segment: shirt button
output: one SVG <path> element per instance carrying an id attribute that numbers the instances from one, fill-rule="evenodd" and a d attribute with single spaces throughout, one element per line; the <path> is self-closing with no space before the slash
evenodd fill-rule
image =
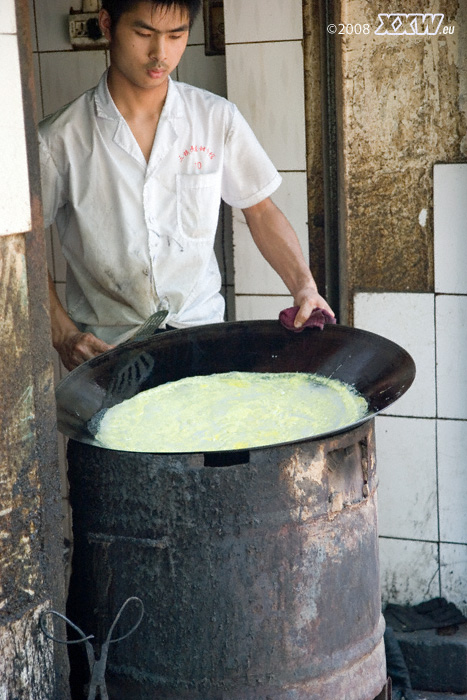
<path id="1" fill-rule="evenodd" d="M 143 270 L 143 275 L 148 276 L 149 274 L 149 270 L 150 269 L 146 268 L 144 269 Z"/>

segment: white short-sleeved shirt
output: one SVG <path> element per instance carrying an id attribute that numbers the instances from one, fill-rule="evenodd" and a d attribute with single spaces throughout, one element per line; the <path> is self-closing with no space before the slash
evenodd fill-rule
<path id="1" fill-rule="evenodd" d="M 96 88 L 88 91 L 58 112 L 42 121 L 39 128 L 42 190 L 45 226 L 56 221 L 64 255 L 67 261 L 67 306 L 69 315 L 82 330 L 89 330 L 107 342 L 120 342 L 158 309 L 165 308 L 169 311 L 166 323 L 179 328 L 224 320 L 224 301 L 220 294 L 221 280 L 213 249 L 221 198 L 234 207 L 245 208 L 262 201 L 278 188 L 281 178 L 236 107 L 225 99 L 200 89 L 171 80 L 148 164 L 131 131 L 110 96 L 105 72 Z"/>

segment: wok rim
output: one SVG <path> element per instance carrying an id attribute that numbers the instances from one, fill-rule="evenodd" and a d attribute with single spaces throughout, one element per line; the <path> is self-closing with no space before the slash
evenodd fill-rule
<path id="1" fill-rule="evenodd" d="M 406 364 L 407 381 L 401 388 L 400 394 L 385 406 L 378 409 L 370 409 L 368 413 L 358 420 L 337 429 L 296 439 L 243 448 L 229 449 L 205 449 L 197 451 L 188 450 L 170 451 L 141 451 L 114 449 L 102 445 L 93 438 L 89 438 L 85 435 L 78 436 L 72 426 L 62 419 L 60 408 L 63 397 L 67 392 L 70 385 L 79 381 L 81 375 L 108 362 L 110 358 L 118 358 L 131 350 L 144 349 L 160 342 L 169 343 L 174 333 L 195 336 L 218 329 L 225 333 L 229 328 L 243 328 L 273 329 L 278 327 L 285 330 L 277 320 L 254 320 L 252 321 L 237 321 L 208 324 L 182 329 L 167 330 L 165 333 L 154 335 L 147 339 L 128 342 L 117 346 L 83 363 L 73 370 L 57 384 L 55 391 L 57 406 L 57 422 L 58 430 L 70 439 L 111 452 L 127 454 L 164 456 L 236 453 L 273 449 L 280 447 L 327 440 L 351 431 L 372 420 L 379 414 L 390 406 L 408 390 L 413 383 L 416 373 L 415 362 L 407 350 L 388 338 L 366 330 L 342 324 L 326 324 L 323 330 L 315 328 L 304 329 L 303 333 L 335 333 L 362 338 L 373 339 L 378 343 L 392 349 L 403 358 Z M 301 335 L 292 331 L 286 331 L 291 337 Z M 92 418 L 86 421 L 87 426 Z M 314 374 L 321 374 L 317 370 Z"/>

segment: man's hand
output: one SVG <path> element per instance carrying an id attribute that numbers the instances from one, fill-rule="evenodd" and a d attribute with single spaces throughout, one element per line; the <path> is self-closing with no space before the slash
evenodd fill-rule
<path id="1" fill-rule="evenodd" d="M 84 362 L 114 347 L 109 345 L 90 333 L 82 333 L 68 316 L 59 299 L 52 278 L 48 275 L 51 320 L 52 342 L 66 368 L 72 370 Z"/>
<path id="2" fill-rule="evenodd" d="M 115 346 L 109 345 L 90 333 L 83 333 L 77 330 L 77 332 L 66 337 L 62 342 L 55 344 L 55 348 L 59 354 L 64 365 L 68 370 L 72 370 L 84 362 L 95 357 L 104 352 L 113 348 Z"/>
<path id="3" fill-rule="evenodd" d="M 297 328 L 301 328 L 308 319 L 315 308 L 322 309 L 334 317 L 335 315 L 331 308 L 324 298 L 320 296 L 316 288 L 312 287 L 306 287 L 294 296 L 294 305 L 300 307 L 294 321 L 294 326 Z"/>

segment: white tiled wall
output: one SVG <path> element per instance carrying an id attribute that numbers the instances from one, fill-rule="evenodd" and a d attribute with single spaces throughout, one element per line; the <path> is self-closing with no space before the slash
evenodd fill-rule
<path id="1" fill-rule="evenodd" d="M 379 518 L 383 596 L 388 602 L 415 603 L 440 594 L 467 612 L 467 275 L 467 164 L 434 166 L 434 206 L 435 294 L 404 294 L 360 293 L 355 296 L 355 326 L 381 334 L 400 344 L 410 352 L 417 366 L 417 378 L 408 393 L 376 419 L 377 461 L 380 481 L 379 494 Z"/>
<path id="2" fill-rule="evenodd" d="M 438 537 L 436 449 L 436 426 L 433 420 L 384 416 L 377 419 L 377 458 L 379 477 L 379 531 L 382 536 L 398 538 L 437 541 Z M 395 513 L 390 504 L 396 504 Z"/>
<path id="3" fill-rule="evenodd" d="M 0 152 L 0 193 L 0 235 L 24 232 L 31 230 L 31 211 L 29 201 L 29 182 L 24 124 L 18 44 L 16 32 L 15 5 L 14 0 L 2 0 L 0 8 L 0 62 L 3 74 L 0 89 Z"/>
<path id="4" fill-rule="evenodd" d="M 240 210 L 234 210 L 233 214 L 234 220 L 235 242 L 236 251 L 241 258 L 236 266 L 235 273 L 235 290 L 237 295 L 262 294 L 275 294 L 288 295 L 289 293 L 285 285 L 280 278 L 269 265 L 265 264 L 261 255 L 253 241 L 243 214 Z M 288 218 L 297 233 L 303 251 L 308 251 L 307 206 L 307 200 L 306 177 L 300 172 L 286 172 L 282 174 L 283 181 L 281 185 L 273 196 L 274 202 L 282 211 L 287 212 Z M 257 271 L 261 270 L 260 276 Z"/>
<path id="5" fill-rule="evenodd" d="M 467 493 L 467 421 L 440 420 L 438 426 L 438 465 L 441 478 L 439 488 L 439 503 L 440 537 L 441 541 L 454 543 L 467 544 L 467 509 L 466 505 Z"/>
<path id="6" fill-rule="evenodd" d="M 237 320 L 249 320 L 253 319 L 260 320 L 265 320 L 278 317 L 281 310 L 291 305 L 291 296 L 269 295 L 263 294 L 261 295 L 236 295 L 236 316 Z"/>
<path id="7" fill-rule="evenodd" d="M 436 229 L 435 248 L 435 291 L 444 294 L 467 294 L 467 223 L 466 214 L 467 168 L 465 164 L 447 164 L 434 166 L 434 221 Z M 464 231 L 464 235 L 453 236 L 453 231 Z"/>
<path id="8" fill-rule="evenodd" d="M 467 379 L 465 350 L 467 346 L 467 296 L 453 295 L 438 295 L 436 299 L 436 336 L 437 358 L 437 381 L 438 415 L 443 418 L 450 418 L 467 419 Z M 463 231 L 465 236 L 467 231 Z M 457 352 L 452 351 L 457 348 Z"/>
<path id="9" fill-rule="evenodd" d="M 466 590 L 467 572 L 467 546 L 454 544 L 441 543 L 440 550 L 441 587 L 444 595 L 447 599 L 458 604 L 458 605 L 465 613 L 467 606 L 467 594 Z"/>
<path id="10" fill-rule="evenodd" d="M 237 104 L 271 159 L 283 177 L 283 183 L 272 198 L 290 220 L 298 235 L 304 254 L 308 258 L 307 197 L 304 90 L 302 7 L 302 0 L 291 0 L 286 5 L 278 0 L 258 0 L 254 3 L 243 0 L 224 0 L 226 35 L 227 83 L 228 97 Z M 280 310 L 292 304 L 292 299 L 285 286 L 264 260 L 253 244 L 241 212 L 234 210 L 234 247 L 236 318 L 240 320 L 264 318 L 276 318 Z"/>
<path id="11" fill-rule="evenodd" d="M 441 593 L 467 611 L 467 365 L 467 197 L 467 164 L 454 164 L 434 166 L 435 279 L 436 307 L 437 402 L 438 410 L 437 433 L 437 452 L 439 493 L 440 567 Z"/>
<path id="12" fill-rule="evenodd" d="M 227 46 L 227 73 L 229 98 L 237 104 L 271 159 L 279 170 L 294 171 L 306 169 L 305 119 L 303 77 L 303 54 L 301 41 L 289 41 L 246 44 L 236 44 Z"/>
<path id="13" fill-rule="evenodd" d="M 11 0 L 5 0 L 0 7 L 0 35 L 15 35 L 17 30 L 16 25 L 15 7 L 15 3 Z M 22 113 L 22 105 L 21 107 L 21 115 Z"/>
<path id="14" fill-rule="evenodd" d="M 434 417 L 436 408 L 435 369 L 435 329 L 434 294 L 399 294 L 387 293 L 369 294 L 357 294 L 355 306 L 355 325 L 387 337 L 402 346 L 413 356 L 417 369 L 416 378 L 411 388 L 390 410 L 395 415 Z"/>
<path id="15" fill-rule="evenodd" d="M 303 35 L 302 24 L 302 0 L 288 0 L 286 4 L 281 0 L 257 0 L 253 3 L 249 0 L 235 0 L 231 2 L 224 2 L 226 33 L 226 40 L 228 44 L 302 40 Z"/>
<path id="16" fill-rule="evenodd" d="M 438 547 L 436 543 L 417 540 L 392 539 L 380 537 L 379 544 L 381 583 L 383 601 L 411 605 L 439 596 L 440 587 L 439 582 L 439 558 Z"/>

